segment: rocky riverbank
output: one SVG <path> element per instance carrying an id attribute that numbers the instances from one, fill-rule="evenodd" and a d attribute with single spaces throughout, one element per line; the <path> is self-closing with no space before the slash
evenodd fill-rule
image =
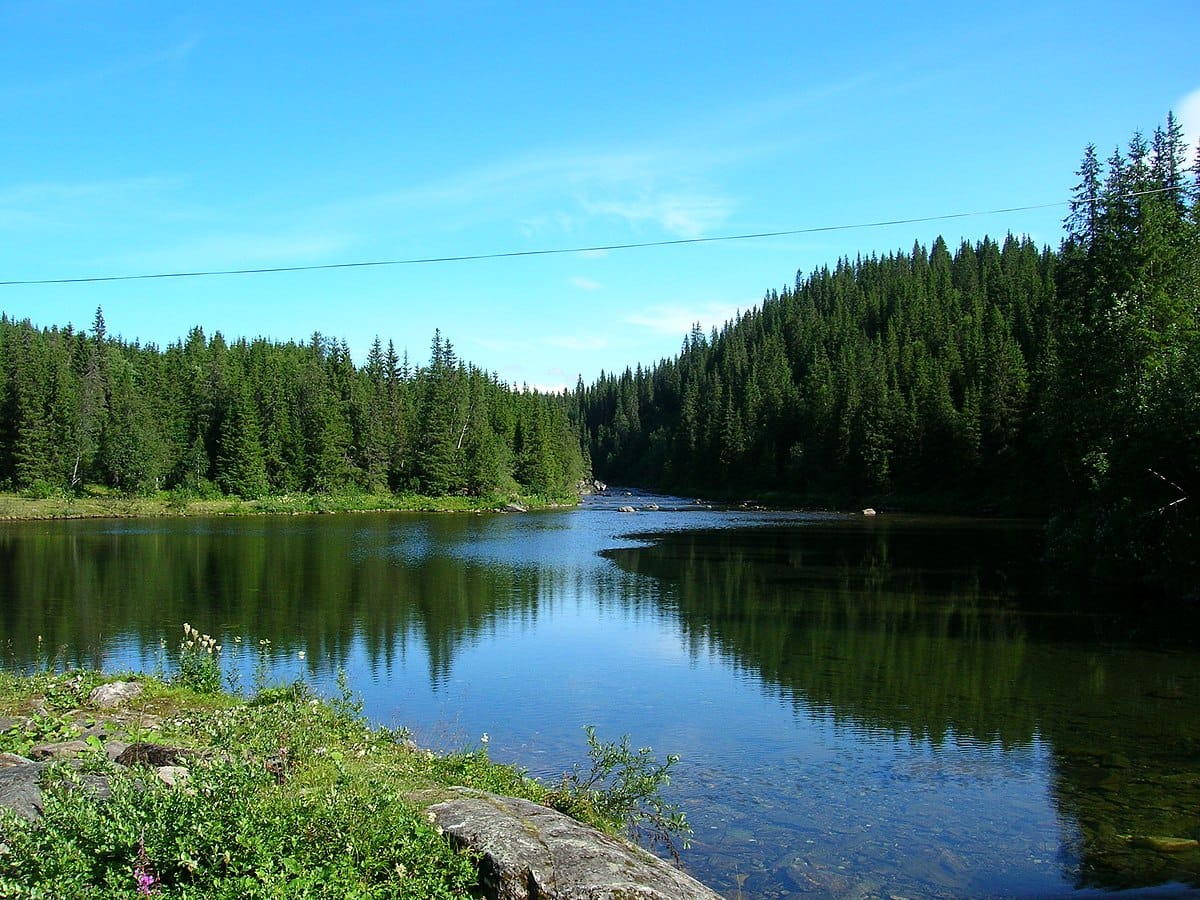
<path id="1" fill-rule="evenodd" d="M 109 681 L 95 672 L 0 677 L 0 896 L 319 896 L 555 898 L 716 898 L 715 894 L 684 873 L 610 833 L 551 809 L 555 791 L 489 759 L 481 749 L 442 756 L 420 749 L 401 731 L 371 728 L 362 721 L 352 695 L 317 699 L 301 684 L 260 690 L 253 698 L 198 692 L 143 675 Z"/>

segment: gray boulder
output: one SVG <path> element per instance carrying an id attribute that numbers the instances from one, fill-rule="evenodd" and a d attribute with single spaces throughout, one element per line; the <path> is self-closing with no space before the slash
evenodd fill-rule
<path id="1" fill-rule="evenodd" d="M 6 807 L 31 820 L 40 818 L 43 812 L 43 802 L 42 781 L 49 764 L 33 762 L 26 765 L 12 765 L 0 768 L 0 806 Z M 73 790 L 82 790 L 103 801 L 111 795 L 111 788 L 107 778 L 96 775 L 81 775 L 78 786 L 73 782 L 68 782 Z"/>
<path id="2" fill-rule="evenodd" d="M 89 693 L 89 703 L 94 706 L 104 708 L 119 707 L 143 692 L 143 686 L 135 682 L 118 681 L 98 686 Z"/>
<path id="3" fill-rule="evenodd" d="M 40 818 L 42 811 L 42 793 L 40 785 L 41 774 L 44 768 L 43 764 L 31 763 L 24 765 L 9 765 L 0 770 L 0 806 L 6 807 L 31 820 Z"/>
<path id="4" fill-rule="evenodd" d="M 480 882 L 488 899 L 499 900 L 719 900 L 719 896 L 687 874 L 627 842 L 602 833 L 563 814 L 531 802 L 457 787 L 458 798 L 433 804 L 426 809 L 431 821 L 456 842 L 481 854 Z"/>

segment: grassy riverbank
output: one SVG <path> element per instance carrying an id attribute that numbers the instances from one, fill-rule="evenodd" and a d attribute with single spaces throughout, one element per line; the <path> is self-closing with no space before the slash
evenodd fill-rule
<path id="1" fill-rule="evenodd" d="M 416 747 L 405 731 L 367 725 L 359 703 L 344 682 L 336 696 L 319 698 L 305 682 L 258 688 L 249 696 L 221 690 L 220 647 L 193 629 L 181 646 L 179 672 L 172 677 L 124 674 L 141 692 L 114 709 L 99 706 L 91 691 L 115 677 L 87 671 L 0 674 L 0 753 L 6 753 L 0 771 L 14 773 L 32 757 L 50 760 L 40 772 L 42 817 L 33 822 L 0 804 L 0 897 L 70 897 L 307 898 L 311 897 L 432 898 L 477 896 L 478 864 L 469 852 L 454 848 L 425 818 L 424 808 L 449 796 L 451 786 L 473 787 L 551 806 L 612 834 L 632 825 L 645 834 L 687 834 L 686 824 L 657 794 L 675 757 L 660 766 L 647 751 L 631 751 L 627 741 L 606 745 L 587 729 L 591 765 L 549 787 L 487 757 L 485 734 L 474 747 L 443 755 Z M 181 774 L 132 763 L 123 752 L 150 744 L 165 748 L 187 768 Z M 12 783 L 5 781 L 5 803 L 12 802 Z M 108 796 L 98 800 L 97 783 Z"/>
<path id="2" fill-rule="evenodd" d="M 148 495 L 128 495 L 98 487 L 90 487 L 80 492 L 0 493 L 0 520 L 34 520 L 41 519 L 218 516 L 327 514 L 332 513 L 386 511 L 479 511 L 501 510 L 513 505 L 527 509 L 550 508 L 573 505 L 576 498 L 520 495 L 475 497 L 458 495 L 435 497 L 409 493 L 292 494 L 251 499 L 222 496 L 201 496 L 194 493 L 174 491 Z"/>
<path id="3" fill-rule="evenodd" d="M 441 756 L 416 748 L 402 731 L 367 727 L 350 695 L 318 700 L 304 685 L 261 690 L 251 698 L 199 691 L 153 677 L 135 676 L 144 692 L 118 711 L 91 708 L 88 693 L 105 679 L 95 672 L 0 677 L 0 714 L 10 718 L 0 740 L 0 751 L 37 755 L 36 745 L 75 739 L 85 742 L 77 757 L 42 775 L 45 817 L 32 824 L 7 811 L 0 813 L 4 850 L 0 855 L 0 896 L 138 897 L 139 874 L 158 897 L 455 897 L 468 895 L 476 883 L 475 861 L 449 845 L 425 820 L 416 797 L 436 797 L 450 785 L 465 785 L 546 802 L 551 792 L 511 767 L 490 763 L 483 748 Z M 193 751 L 183 786 L 170 787 L 144 769 L 118 766 L 106 750 L 116 743 L 150 742 Z M 112 794 L 96 803 L 79 781 L 94 774 L 108 779 Z"/>

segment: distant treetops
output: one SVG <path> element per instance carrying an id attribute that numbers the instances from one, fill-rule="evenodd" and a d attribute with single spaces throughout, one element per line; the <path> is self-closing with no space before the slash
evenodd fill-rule
<path id="1" fill-rule="evenodd" d="M 219 332 L 209 339 L 197 328 L 165 350 L 110 338 L 99 310 L 90 333 L 0 318 L 0 482 L 14 489 L 72 489 L 91 482 L 133 493 L 173 488 L 250 497 L 291 492 L 411 491 L 434 495 L 459 493 L 569 495 L 587 467 L 561 398 L 513 388 L 457 358 L 450 342 L 435 332 L 429 365 L 414 367 L 376 339 L 363 368 L 355 367 L 346 346 L 315 333 L 307 343 L 278 343 L 259 339 L 228 344 Z"/>

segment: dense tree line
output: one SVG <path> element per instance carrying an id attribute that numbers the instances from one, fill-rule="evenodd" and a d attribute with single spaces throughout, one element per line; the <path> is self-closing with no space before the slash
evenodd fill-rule
<path id="1" fill-rule="evenodd" d="M 111 338 L 99 309 L 90 332 L 0 318 L 0 484 L 19 490 L 77 489 L 90 482 L 132 493 L 170 489 L 251 497 L 292 492 L 414 491 L 432 495 L 525 493 L 557 496 L 571 493 L 586 467 L 561 397 L 514 389 L 458 358 L 451 343 L 435 332 L 428 365 L 414 367 L 376 339 L 363 367 L 354 366 L 347 345 L 316 334 L 306 343 L 237 340 L 228 344 L 219 332 L 209 338 L 198 328 L 164 350 Z"/>
<path id="2" fill-rule="evenodd" d="M 1092 146 L 1085 152 L 1061 247 L 1056 252 L 1013 236 L 950 248 L 939 237 L 929 249 L 849 260 L 817 269 L 708 335 L 695 327 L 674 359 L 602 377 L 574 397 L 598 476 L 679 490 L 762 493 L 869 503 L 921 497 L 933 505 L 1002 506 L 1053 515 L 1056 546 L 1093 567 L 1120 571 L 1129 564 L 1159 580 L 1195 583 L 1200 452 L 1200 159 L 1188 170 L 1180 126 L 1171 116 L 1149 143 L 1139 134 L 1102 164 Z"/>
<path id="3" fill-rule="evenodd" d="M 778 490 L 806 496 L 870 495 L 893 490 L 964 489 L 1016 481 L 1029 450 L 1026 424 L 1045 350 L 1046 306 L 1053 302 L 1054 256 L 1011 236 L 1001 246 L 989 240 L 951 252 L 940 238 L 929 252 L 918 246 L 909 254 L 844 261 L 797 280 L 796 288 L 767 294 L 761 305 L 708 336 L 694 328 L 678 357 L 651 368 L 601 378 L 584 400 L 597 473 L 678 487 L 748 491 Z"/>

